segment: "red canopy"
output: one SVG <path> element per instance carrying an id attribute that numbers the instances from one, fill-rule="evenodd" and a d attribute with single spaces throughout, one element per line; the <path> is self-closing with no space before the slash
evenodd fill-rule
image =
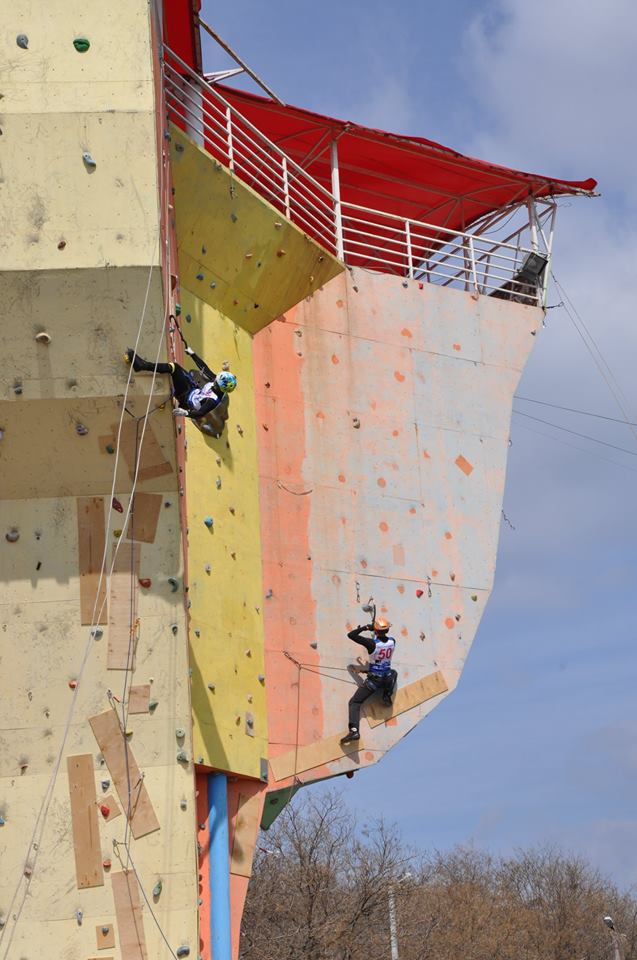
<path id="1" fill-rule="evenodd" d="M 294 106 L 284 106 L 264 97 L 219 84 L 216 89 L 242 114 L 327 189 L 331 189 L 330 149 L 332 141 L 337 141 L 341 197 L 342 201 L 462 231 L 485 215 L 531 196 L 537 198 L 569 194 L 591 194 L 596 186 L 596 180 L 570 181 L 517 171 L 465 156 L 428 139 L 393 134 L 321 115 Z"/>

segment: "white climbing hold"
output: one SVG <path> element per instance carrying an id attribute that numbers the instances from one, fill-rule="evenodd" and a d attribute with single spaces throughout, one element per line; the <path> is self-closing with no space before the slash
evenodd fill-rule
<path id="1" fill-rule="evenodd" d="M 85 164 L 88 168 L 92 169 L 96 168 L 97 164 L 93 158 L 89 151 L 85 151 L 82 156 L 83 160 Z"/>
<path id="2" fill-rule="evenodd" d="M 41 344 L 47 345 L 51 343 L 51 336 L 45 331 L 40 331 L 35 337 L 35 341 Z"/>

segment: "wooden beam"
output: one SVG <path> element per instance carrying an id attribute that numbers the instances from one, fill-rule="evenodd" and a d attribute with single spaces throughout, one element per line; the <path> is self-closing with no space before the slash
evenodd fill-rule
<path id="1" fill-rule="evenodd" d="M 436 671 L 404 687 L 398 689 L 391 707 L 387 707 L 376 697 L 370 702 L 366 712 L 366 716 L 370 726 L 374 727 L 390 719 L 398 716 L 404 712 L 447 691 L 448 687 L 442 671 Z"/>
<path id="2" fill-rule="evenodd" d="M 78 545 L 78 559 L 80 594 L 80 621 L 83 626 L 93 624 L 93 614 L 95 609 L 97 618 L 94 623 L 107 623 L 106 588 L 106 575 L 102 576 L 100 584 L 100 574 L 104 558 L 105 532 L 104 497 L 83 497 L 77 499 Z"/>
<path id="3" fill-rule="evenodd" d="M 122 960 L 148 960 L 138 883 L 134 872 L 123 872 L 112 873 L 112 884 L 121 954 Z"/>
<path id="4" fill-rule="evenodd" d="M 115 559 L 113 570 L 110 580 L 109 622 L 107 649 L 107 670 L 134 670 L 135 664 L 134 635 L 137 605 L 138 579 L 140 556 L 140 545 L 136 543 L 122 543 Z"/>
<path id="5" fill-rule="evenodd" d="M 104 885 L 101 846 L 97 813 L 94 766 L 92 754 L 67 756 L 67 767 L 71 810 L 71 814 L 77 885 L 79 889 Z"/>
<path id="6" fill-rule="evenodd" d="M 119 720 L 114 710 L 110 709 L 101 714 L 88 719 L 111 776 L 112 782 L 117 792 L 124 814 L 128 816 L 133 836 L 137 839 L 157 830 L 160 826 L 138 766 L 129 744 L 122 732 Z M 129 782 L 130 786 L 130 817 L 129 814 Z"/>

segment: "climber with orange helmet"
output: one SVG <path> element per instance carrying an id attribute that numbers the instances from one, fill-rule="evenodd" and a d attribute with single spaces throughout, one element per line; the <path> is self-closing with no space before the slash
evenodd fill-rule
<path id="1" fill-rule="evenodd" d="M 358 664 L 351 667 L 353 672 L 366 675 L 366 679 L 349 700 L 349 733 L 340 740 L 341 744 L 347 744 L 361 739 L 359 730 L 361 706 L 366 700 L 378 692 L 382 692 L 383 703 L 390 707 L 398 673 L 390 667 L 396 644 L 395 639 L 389 635 L 390 623 L 386 619 L 374 617 L 372 624 L 357 627 L 347 634 L 349 639 L 364 646 L 370 656 L 366 665 Z M 363 636 L 364 632 L 373 632 L 373 637 Z"/>
<path id="2" fill-rule="evenodd" d="M 202 382 L 198 382 L 193 375 L 194 371 L 188 371 L 176 362 L 162 363 L 153 363 L 138 356 L 132 348 L 128 348 L 124 356 L 124 361 L 132 365 L 135 372 L 155 372 L 161 374 L 171 374 L 173 393 L 178 405 L 173 410 L 174 416 L 184 416 L 194 420 L 200 420 L 212 412 L 237 385 L 237 377 L 226 369 L 216 375 L 193 349 L 186 345 L 185 353 L 192 358 L 201 373 Z"/>

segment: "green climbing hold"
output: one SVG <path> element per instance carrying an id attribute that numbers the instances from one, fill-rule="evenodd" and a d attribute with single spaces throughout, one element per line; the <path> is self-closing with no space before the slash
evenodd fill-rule
<path id="1" fill-rule="evenodd" d="M 181 315 L 181 304 L 179 303 L 175 303 L 175 315 L 177 316 Z"/>
<path id="2" fill-rule="evenodd" d="M 87 38 L 83 37 L 78 37 L 73 40 L 73 44 L 77 52 L 84 53 L 88 51 L 90 47 L 90 42 Z"/>
<path id="3" fill-rule="evenodd" d="M 113 445 L 111 444 L 107 444 L 105 448 L 106 452 L 111 455 L 115 454 L 115 449 Z"/>
<path id="4" fill-rule="evenodd" d="M 155 885 L 153 889 L 152 894 L 154 898 L 158 898 L 161 894 L 163 885 L 161 878 Z"/>

